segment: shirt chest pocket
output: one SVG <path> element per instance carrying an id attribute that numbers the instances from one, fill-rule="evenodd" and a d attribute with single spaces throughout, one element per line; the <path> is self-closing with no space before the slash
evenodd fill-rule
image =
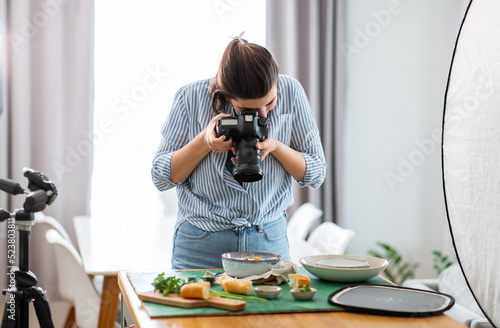
<path id="1" fill-rule="evenodd" d="M 276 139 L 284 144 L 289 146 L 291 142 L 292 124 L 292 120 L 293 116 L 290 114 L 283 114 L 279 115 L 276 115 L 269 118 L 269 136 Z"/>

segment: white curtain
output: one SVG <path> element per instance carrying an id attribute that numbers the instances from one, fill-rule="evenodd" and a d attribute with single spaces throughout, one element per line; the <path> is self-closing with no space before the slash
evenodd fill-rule
<path id="1" fill-rule="evenodd" d="M 44 212 L 60 221 L 66 228 L 75 242 L 71 219 L 76 215 L 89 215 L 90 183 L 93 144 L 93 38 L 94 2 L 90 0 L 3 0 L 2 5 L 2 19 L 6 27 L 2 46 L 5 74 L 4 89 L 5 109 L 0 121 L 0 165 L 0 173 L 4 176 L 19 182 L 27 189 L 27 180 L 22 173 L 23 167 L 30 167 L 42 172 L 54 182 L 58 190 L 58 198 Z M 58 294 L 52 251 L 45 240 L 45 227 L 34 225 L 30 237 L 30 269 L 38 276 L 39 285 L 48 291 L 51 299 Z M 0 206 L 12 211 L 23 206 L 24 197 L 19 195 L 10 198 L 6 203 L 5 198 Z M 5 253 L 5 231 L 2 231 L 2 258 Z M 6 274 L 0 274 L 2 289 L 6 284 Z M 1 263 L 3 272 L 7 264 Z"/>

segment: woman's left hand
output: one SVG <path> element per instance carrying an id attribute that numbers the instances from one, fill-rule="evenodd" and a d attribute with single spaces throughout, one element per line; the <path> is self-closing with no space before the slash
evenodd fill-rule
<path id="1" fill-rule="evenodd" d="M 255 144 L 255 147 L 260 150 L 261 150 L 261 161 L 271 152 L 277 147 L 278 143 L 277 139 L 271 138 L 266 138 L 263 142 L 259 142 Z M 236 148 L 234 144 L 231 148 L 232 151 L 235 156 L 236 154 Z M 235 157 L 232 157 L 231 159 L 233 163 L 234 165 L 235 163 Z"/>
<path id="2" fill-rule="evenodd" d="M 298 181 L 303 181 L 306 171 L 306 164 L 305 159 L 301 153 L 280 142 L 276 139 L 272 138 L 266 138 L 265 140 L 256 144 L 256 148 L 261 150 L 261 160 L 263 160 L 268 154 L 272 153 L 274 157 L 278 160 L 285 170 L 291 175 Z"/>
<path id="3" fill-rule="evenodd" d="M 273 153 L 273 156 L 278 160 L 285 170 L 297 180 L 299 181 L 303 181 L 305 175 L 306 169 L 306 163 L 304 158 L 302 154 L 286 145 L 280 142 L 276 139 L 268 137 L 264 141 L 256 143 L 255 147 L 261 151 L 261 160 L 263 160 L 268 154 Z M 234 146 L 231 148 L 236 155 L 236 150 Z M 235 159 L 233 156 L 232 160 L 234 165 Z"/>
<path id="4" fill-rule="evenodd" d="M 278 146 L 278 142 L 276 139 L 272 138 L 266 138 L 265 140 L 256 144 L 256 148 L 260 150 L 261 150 L 261 160 L 265 160 L 264 159 L 268 154 L 273 152 Z"/>

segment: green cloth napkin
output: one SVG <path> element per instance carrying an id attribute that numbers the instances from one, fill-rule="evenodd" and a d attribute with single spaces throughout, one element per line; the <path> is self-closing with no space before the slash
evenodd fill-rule
<path id="1" fill-rule="evenodd" d="M 378 276 L 364 282 L 358 283 L 339 283 L 321 280 L 313 276 L 304 269 L 299 267 L 298 273 L 305 274 L 311 278 L 311 287 L 318 289 L 313 299 L 309 301 L 296 301 L 290 293 L 290 288 L 287 283 L 281 283 L 282 290 L 279 297 L 275 299 L 264 301 L 248 299 L 244 310 L 236 311 L 231 311 L 207 307 L 192 308 L 188 309 L 147 302 L 143 302 L 144 308 L 151 317 L 171 317 L 194 316 L 235 315 L 276 313 L 299 312 L 313 312 L 336 311 L 340 309 L 329 304 L 327 300 L 330 294 L 346 286 L 364 284 L 392 285 Z M 160 272 L 129 272 L 127 275 L 132 285 L 137 293 L 153 290 L 152 282 Z M 184 278 L 193 277 L 200 280 L 207 270 L 197 270 L 195 271 L 169 271 L 165 272 L 165 276 L 174 276 Z M 221 285 L 212 285 L 211 290 L 217 292 L 223 292 Z M 250 296 L 257 296 L 253 290 Z M 216 270 L 210 270 L 213 272 L 221 272 Z"/>

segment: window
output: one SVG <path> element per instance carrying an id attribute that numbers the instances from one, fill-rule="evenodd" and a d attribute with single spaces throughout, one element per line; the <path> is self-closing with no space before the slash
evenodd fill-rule
<path id="1" fill-rule="evenodd" d="M 251 42 L 265 45 L 265 1 L 216 0 L 165 1 L 159 0 L 109 0 L 95 2 L 95 86 L 94 141 L 94 160 L 91 207 L 92 216 L 97 218 L 142 219 L 175 215 L 177 206 L 175 189 L 160 193 L 153 185 L 150 174 L 152 161 L 161 138 L 160 132 L 172 103 L 175 92 L 182 86 L 190 82 L 215 76 L 224 49 L 230 40 L 228 36 L 235 36 L 245 31 L 244 37 Z"/>

